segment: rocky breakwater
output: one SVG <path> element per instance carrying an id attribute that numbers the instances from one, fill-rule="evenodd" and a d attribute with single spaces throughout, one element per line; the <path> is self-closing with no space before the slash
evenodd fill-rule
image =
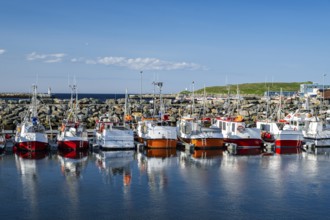
<path id="1" fill-rule="evenodd" d="M 275 113 L 279 106 L 279 99 L 271 99 L 267 104 L 266 100 L 260 97 L 246 97 L 242 100 L 237 100 L 233 99 L 228 103 L 225 99 L 195 100 L 194 107 L 191 100 L 183 99 L 163 99 L 166 111 L 170 116 L 170 120 L 173 126 L 179 118 L 185 115 L 193 115 L 199 117 L 214 117 L 226 115 L 234 115 L 239 114 L 243 116 L 247 123 L 253 123 L 257 120 Z M 88 129 L 94 128 L 96 120 L 103 114 L 107 113 L 123 122 L 125 101 L 124 99 L 109 99 L 104 102 L 93 98 L 85 98 L 79 100 L 79 107 L 77 114 L 81 121 L 85 123 Z M 39 120 L 45 125 L 46 129 L 57 130 L 67 113 L 69 100 L 64 100 L 56 99 L 48 99 L 40 104 L 38 110 Z M 4 100 L 0 99 L 0 121 L 5 130 L 14 130 L 17 124 L 21 122 L 28 108 L 29 104 L 29 100 Z M 143 116 L 148 117 L 154 115 L 154 105 L 153 103 L 145 99 L 140 100 L 130 98 L 127 111 L 133 116 L 133 124 Z M 301 107 L 301 100 L 297 99 L 287 99 L 282 102 L 282 109 L 284 113 L 288 113 Z M 321 106 L 318 100 L 310 104 L 312 108 Z M 155 106 L 160 105 L 156 99 Z M 267 108 L 269 113 L 266 113 Z"/>

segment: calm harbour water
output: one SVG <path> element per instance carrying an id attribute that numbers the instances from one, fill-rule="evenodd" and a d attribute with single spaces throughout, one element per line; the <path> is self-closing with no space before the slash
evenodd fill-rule
<path id="1" fill-rule="evenodd" d="M 160 151 L 149 150 L 142 152 L 133 151 L 96 153 L 88 152 L 78 155 L 66 155 L 57 152 L 53 153 L 38 155 L 39 159 L 29 159 L 35 155 L 21 155 L 13 153 L 7 153 L 0 157 L 1 210 L 0 219 L 154 219 L 293 219 L 329 218 L 330 178 L 330 157 L 326 155 L 303 154 L 295 155 L 251 156 L 239 156 L 223 155 L 221 151 L 206 152 L 207 155 L 215 154 L 200 159 L 201 151 L 193 152 L 164 150 Z"/>

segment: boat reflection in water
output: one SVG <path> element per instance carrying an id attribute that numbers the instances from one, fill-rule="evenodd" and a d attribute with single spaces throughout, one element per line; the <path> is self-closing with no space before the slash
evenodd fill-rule
<path id="1" fill-rule="evenodd" d="M 30 211 L 24 213 L 26 219 L 37 219 L 38 217 L 40 204 L 39 197 L 41 195 L 40 190 L 40 186 L 41 184 L 38 178 L 38 174 L 40 166 L 38 166 L 48 159 L 47 154 L 48 156 L 48 151 L 14 151 L 15 155 L 15 159 L 17 171 L 21 178 L 22 183 L 22 187 L 19 189 L 17 189 L 17 193 L 22 193 L 22 198 L 28 199 L 29 206 L 23 208 Z"/>
<path id="2" fill-rule="evenodd" d="M 304 158 L 308 159 L 317 161 L 316 160 L 320 161 L 325 160 L 330 160 L 330 148 L 319 148 L 315 147 L 317 148 L 308 149 L 308 150 L 303 152 L 302 154 L 303 158 Z"/>
<path id="3" fill-rule="evenodd" d="M 115 180 L 114 176 L 121 175 L 123 176 L 123 185 L 128 187 L 131 183 L 132 174 L 130 164 L 134 161 L 135 151 L 133 150 L 125 150 L 123 151 L 101 151 L 97 154 L 96 155 L 97 161 L 96 163 L 103 175 L 105 184 L 106 183 L 113 183 Z"/>
<path id="4" fill-rule="evenodd" d="M 59 150 L 58 153 L 58 158 L 60 162 L 61 166 L 61 170 L 62 174 L 68 177 L 71 177 L 80 178 L 81 176 L 82 171 L 86 168 L 88 161 L 88 150 L 83 150 L 77 151 L 71 150 L 73 151 L 63 150 Z"/>
<path id="5" fill-rule="evenodd" d="M 141 173 L 147 173 L 149 187 L 152 189 L 162 188 L 167 185 L 168 181 L 167 177 L 166 170 L 171 168 L 171 166 L 177 166 L 177 157 L 176 148 L 148 149 L 148 148 L 138 153 L 138 164 Z"/>
<path id="6" fill-rule="evenodd" d="M 205 167 L 218 166 L 222 163 L 221 162 L 223 154 L 223 150 L 221 149 L 197 149 L 199 150 L 186 151 L 188 150 L 180 152 L 180 162 L 181 166 L 188 166 Z"/>

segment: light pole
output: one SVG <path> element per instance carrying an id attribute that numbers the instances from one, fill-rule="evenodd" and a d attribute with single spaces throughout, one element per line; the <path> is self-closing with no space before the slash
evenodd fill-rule
<path id="1" fill-rule="evenodd" d="M 142 108 L 142 77 L 143 71 L 140 71 L 140 104 Z"/>
<path id="2" fill-rule="evenodd" d="M 323 100 L 322 104 L 324 105 L 325 97 L 325 87 L 324 86 L 325 82 L 325 78 L 326 74 L 323 74 Z"/>

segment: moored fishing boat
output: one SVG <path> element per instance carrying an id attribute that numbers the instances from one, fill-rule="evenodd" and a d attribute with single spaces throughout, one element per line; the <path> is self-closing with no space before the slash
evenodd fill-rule
<path id="1" fill-rule="evenodd" d="M 262 142 L 260 129 L 256 128 L 247 128 L 242 116 L 235 117 L 219 117 L 215 118 L 215 123 L 211 126 L 220 128 L 224 138 L 225 143 L 228 145 L 227 148 L 228 150 L 232 150 L 233 154 L 242 155 L 253 155 L 260 154 L 261 150 Z"/>
<path id="2" fill-rule="evenodd" d="M 282 111 L 282 89 L 281 91 L 279 101 L 278 110 L 273 112 L 269 117 L 268 112 L 269 97 L 267 97 L 267 106 L 266 115 L 264 120 L 258 120 L 256 123 L 256 127 L 261 130 L 261 137 L 265 144 L 266 149 L 269 154 L 269 150 L 270 152 L 269 146 L 273 146 L 275 153 L 280 154 L 292 154 L 301 153 L 303 142 L 304 144 L 304 138 L 301 129 L 297 129 L 297 126 L 289 123 L 286 119 L 290 118 L 291 116 L 290 114 L 283 118 L 284 113 Z"/>
<path id="3" fill-rule="evenodd" d="M 25 116 L 24 116 L 23 120 L 16 128 L 15 142 L 15 146 L 20 150 L 37 151 L 43 150 L 47 150 L 49 145 L 48 142 L 48 138 L 45 132 L 45 128 L 38 119 L 38 114 L 37 110 L 38 110 L 37 89 L 38 86 L 34 85 L 32 95 L 31 102 Z"/>
<path id="4" fill-rule="evenodd" d="M 183 142 L 192 145 L 196 148 L 220 148 L 224 147 L 224 141 L 223 136 L 219 128 L 215 127 L 207 127 L 203 126 L 203 124 L 201 120 L 187 116 L 188 117 L 183 117 L 179 120 L 177 122 L 177 131 L 178 139 Z"/>
<path id="5" fill-rule="evenodd" d="M 275 152 L 278 154 L 288 154 L 301 153 L 301 149 L 303 144 L 304 139 L 302 131 L 286 126 L 286 122 L 282 121 L 278 122 L 268 121 L 257 121 L 256 125 L 261 131 L 261 136 L 263 140 L 266 144 L 269 143 L 274 144 Z"/>
<path id="6" fill-rule="evenodd" d="M 170 126 L 168 121 L 163 119 L 164 120 L 154 117 L 150 118 L 144 118 L 140 121 L 138 122 L 137 129 L 137 137 L 138 141 L 148 148 L 175 148 L 177 144 L 177 134 L 176 127 Z"/>
<path id="7" fill-rule="evenodd" d="M 80 121 L 77 116 L 78 102 L 77 88 L 76 85 L 72 85 L 71 88 L 72 89 L 71 93 L 71 97 L 69 105 L 69 109 L 67 117 L 62 122 L 59 133 L 58 132 L 57 138 L 58 148 L 62 150 L 88 150 L 89 146 L 88 134 L 86 129 L 85 124 Z"/>
<path id="8" fill-rule="evenodd" d="M 154 85 L 158 86 L 160 90 L 159 99 L 160 106 L 159 108 L 159 112 L 158 116 L 148 117 L 142 118 L 142 120 L 138 122 L 136 131 L 137 133 L 137 140 L 145 146 L 149 148 L 175 148 L 177 145 L 177 134 L 176 127 L 170 126 L 169 115 L 165 113 L 164 107 L 162 101 L 161 90 L 163 83 L 161 82 L 154 82 Z M 154 107 L 153 113 L 157 112 L 156 111 L 155 102 L 155 97 L 153 101 Z"/>
<path id="9" fill-rule="evenodd" d="M 134 134 L 132 130 L 124 125 L 120 125 L 118 120 L 114 118 L 109 116 L 108 114 L 103 114 L 96 122 L 94 133 L 95 144 L 103 150 L 116 150 L 123 149 L 121 150 L 130 149 L 135 149 L 134 140 Z"/>
<path id="10" fill-rule="evenodd" d="M 125 107 L 123 119 L 121 124 L 120 118 L 111 116 L 107 113 L 100 116 L 100 118 L 96 121 L 96 125 L 94 131 L 94 144 L 99 147 L 103 150 L 127 150 L 135 148 L 134 139 L 134 133 L 132 129 L 126 124 L 131 118 L 131 116 L 127 114 L 127 91 L 126 89 L 125 102 Z"/>

